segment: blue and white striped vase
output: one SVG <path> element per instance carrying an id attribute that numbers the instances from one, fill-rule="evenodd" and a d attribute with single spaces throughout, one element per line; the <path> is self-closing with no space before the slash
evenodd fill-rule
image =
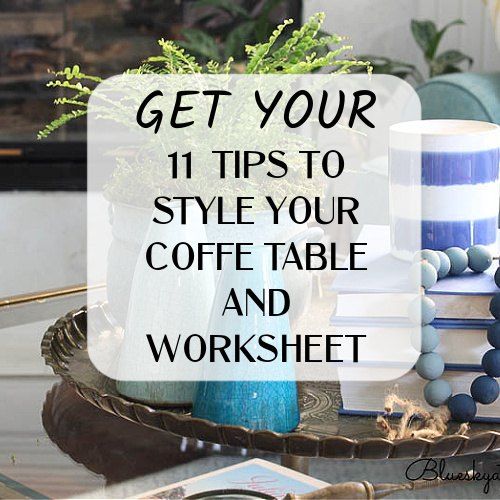
<path id="1" fill-rule="evenodd" d="M 293 353 L 289 348 L 287 362 L 278 361 L 263 363 L 253 363 L 242 357 L 240 361 L 227 363 L 219 358 L 219 362 L 205 365 L 203 381 L 198 383 L 193 409 L 193 416 L 222 424 L 239 425 L 255 430 L 268 430 L 278 432 L 290 432 L 299 424 L 300 416 Z M 209 335 L 224 335 L 230 338 L 234 344 L 236 334 L 240 335 L 240 344 L 244 344 L 251 337 L 256 336 L 247 346 L 248 351 L 256 356 L 260 353 L 264 357 L 269 357 L 270 353 L 260 350 L 257 339 L 262 334 L 272 335 L 279 339 L 284 335 L 291 335 L 288 314 L 275 316 L 264 314 L 252 300 L 245 298 L 245 292 L 250 289 L 259 295 L 271 289 L 285 289 L 281 270 L 272 270 L 271 249 L 263 246 L 253 246 L 251 255 L 244 255 L 244 266 L 254 270 L 235 270 L 235 255 L 227 257 L 217 287 L 208 330 Z M 223 312 L 233 288 L 242 307 L 247 309 L 246 314 L 240 316 L 233 310 Z M 283 300 L 278 293 L 275 304 L 278 311 L 282 310 Z M 277 353 L 281 358 L 281 347 Z"/>
<path id="2" fill-rule="evenodd" d="M 393 254 L 401 258 L 409 257 L 417 248 L 441 250 L 454 246 L 465 248 L 478 244 L 495 247 L 497 238 L 499 198 L 500 127 L 492 123 L 462 120 L 426 120 L 395 124 L 390 130 L 390 169 L 391 244 Z"/>

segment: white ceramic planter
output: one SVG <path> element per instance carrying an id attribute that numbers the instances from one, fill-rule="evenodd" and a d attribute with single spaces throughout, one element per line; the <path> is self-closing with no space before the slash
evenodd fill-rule
<path id="1" fill-rule="evenodd" d="M 146 262 L 146 253 L 152 242 L 162 241 L 169 249 L 180 242 L 185 242 L 194 247 L 200 243 L 207 243 L 205 227 L 192 204 L 188 209 L 188 224 L 181 224 L 178 216 L 167 226 L 151 222 L 144 236 L 144 240 L 139 250 L 130 290 L 120 290 L 125 296 L 121 298 L 123 303 L 129 298 L 125 326 L 124 336 L 120 349 L 117 389 L 122 394 L 132 399 L 160 405 L 184 405 L 191 404 L 194 398 L 195 382 L 182 378 L 178 381 L 170 381 L 172 374 L 178 375 L 185 367 L 185 359 L 179 356 L 168 362 L 165 357 L 155 363 L 150 347 L 144 336 L 149 334 L 159 352 L 166 334 L 173 343 L 176 336 L 182 334 L 205 336 L 214 298 L 215 284 L 211 261 L 200 271 L 194 267 L 182 271 L 171 264 L 171 255 L 165 255 L 166 268 L 157 270 L 148 266 Z M 192 380 L 198 380 L 197 374 L 191 372 Z M 120 252 L 114 254 L 114 258 L 120 258 Z M 132 237 L 138 238 L 138 233 L 132 233 Z M 130 259 L 130 254 L 126 253 L 126 258 Z"/>

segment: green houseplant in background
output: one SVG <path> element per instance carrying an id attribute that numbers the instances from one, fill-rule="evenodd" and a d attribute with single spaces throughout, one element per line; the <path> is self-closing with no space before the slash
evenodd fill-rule
<path id="1" fill-rule="evenodd" d="M 456 19 L 439 30 L 433 21 L 427 20 L 412 20 L 410 25 L 413 38 L 422 52 L 429 73 L 425 76 L 419 71 L 415 65 L 407 62 L 393 59 L 389 57 L 370 55 L 364 55 L 359 57 L 371 61 L 374 73 L 392 74 L 401 78 L 412 80 L 418 85 L 422 84 L 426 79 L 426 77 L 431 78 L 435 76 L 462 71 L 461 64 L 467 63 L 469 70 L 473 63 L 473 59 L 467 55 L 458 50 L 452 49 L 441 52 L 437 52 L 444 36 L 451 27 L 466 24 L 462 19 Z"/>
<path id="2" fill-rule="evenodd" d="M 222 62 L 230 57 L 239 62 L 245 58 L 245 45 L 255 44 L 270 37 L 274 28 L 274 24 L 271 20 L 271 14 L 278 7 L 283 4 L 285 0 L 266 0 L 259 2 L 251 9 L 245 8 L 244 4 L 235 2 L 231 0 L 196 0 L 191 6 L 203 12 L 196 23 L 196 27 L 190 27 L 180 30 L 184 40 L 178 41 L 179 46 L 201 59 Z"/>
<path id="3" fill-rule="evenodd" d="M 344 74 L 356 69 L 371 72 L 371 63 L 351 57 L 352 46 L 344 43 L 345 38 L 338 35 L 324 35 L 321 29 L 325 16 L 323 12 L 312 15 L 299 29 L 285 31 L 293 25 L 293 19 L 286 20 L 275 28 L 266 41 L 245 45 L 245 57 L 242 62 L 244 74 L 307 74 L 321 69 L 336 74 Z M 176 42 L 162 39 L 158 41 L 161 53 L 147 57 L 138 67 L 126 69 L 124 74 L 163 74 L 228 73 L 234 71 L 234 63 L 239 53 L 228 54 L 223 63 L 213 57 L 206 61 L 206 57 L 197 58 Z M 38 139 L 43 139 L 72 120 L 86 116 L 88 100 L 94 88 L 102 81 L 101 77 L 84 73 L 78 64 L 54 72 L 54 78 L 46 84 L 49 88 L 56 88 L 67 91 L 67 96 L 55 99 L 54 104 L 61 107 L 64 112 L 38 133 Z"/>

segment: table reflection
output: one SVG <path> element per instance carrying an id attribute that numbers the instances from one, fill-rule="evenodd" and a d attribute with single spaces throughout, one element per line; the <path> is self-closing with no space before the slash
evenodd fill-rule
<path id="1" fill-rule="evenodd" d="M 181 438 L 169 433 L 160 431 L 139 425 L 101 410 L 79 397 L 67 382 L 58 382 L 47 392 L 42 412 L 42 423 L 47 434 L 60 450 L 91 471 L 104 476 L 108 485 L 149 474 L 216 453 L 229 454 L 244 454 L 243 450 L 205 443 L 192 439 Z"/>

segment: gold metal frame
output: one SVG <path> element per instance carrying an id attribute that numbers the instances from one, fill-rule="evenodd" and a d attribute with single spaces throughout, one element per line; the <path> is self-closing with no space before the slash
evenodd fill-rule
<path id="1" fill-rule="evenodd" d="M 0 299 L 0 308 L 20 304 L 45 300 L 60 297 L 82 293 L 91 290 L 105 288 L 106 284 L 101 284 L 90 286 L 90 287 L 83 283 L 84 284 L 71 285 L 71 286 L 24 294 L 16 295 Z"/>

